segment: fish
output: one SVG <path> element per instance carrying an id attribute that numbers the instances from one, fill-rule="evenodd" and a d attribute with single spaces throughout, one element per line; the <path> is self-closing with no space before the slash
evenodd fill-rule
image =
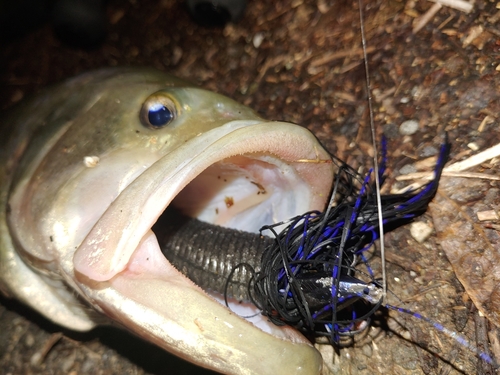
<path id="1" fill-rule="evenodd" d="M 203 367 L 228 374 L 318 374 L 322 367 L 322 356 L 305 337 L 293 328 L 270 325 L 259 329 L 218 302 L 169 263 L 161 251 L 152 228 L 167 207 L 173 206 L 185 215 L 219 226 L 256 233 L 262 225 L 281 221 L 306 211 L 323 209 L 329 196 L 335 168 L 328 153 L 310 131 L 295 124 L 265 120 L 249 108 L 221 95 L 202 89 L 166 73 L 146 68 L 107 68 L 83 74 L 46 90 L 11 109 L 1 120 L 2 143 L 0 154 L 0 291 L 9 298 L 16 298 L 59 325 L 77 331 L 87 331 L 104 324 L 118 325 L 178 356 Z"/>

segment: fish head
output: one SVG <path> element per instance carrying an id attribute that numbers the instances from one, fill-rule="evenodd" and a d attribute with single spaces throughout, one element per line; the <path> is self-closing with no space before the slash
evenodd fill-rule
<path id="1" fill-rule="evenodd" d="M 310 210 L 323 209 L 330 191 L 334 169 L 330 156 L 308 130 L 291 123 L 266 121 L 249 108 L 226 97 L 199 88 L 164 73 L 148 70 L 114 69 L 87 74 L 63 84 L 31 104 L 24 112 L 30 112 L 38 124 L 22 125 L 13 138 L 23 139 L 23 130 L 31 136 L 13 149 L 12 155 L 21 155 L 17 161 L 11 156 L 6 165 L 10 175 L 7 222 L 13 249 L 34 273 L 52 286 L 35 298 L 25 298 L 30 305 L 42 311 L 47 304 L 39 300 L 54 294 L 52 310 L 69 311 L 48 317 L 72 329 L 88 329 L 97 321 L 89 306 L 142 337 L 181 357 L 205 367 L 230 374 L 298 373 L 319 373 L 321 366 L 321 356 L 300 333 L 289 327 L 273 327 L 264 332 L 221 305 L 172 266 L 163 255 L 151 228 L 169 205 L 174 205 L 187 214 L 218 225 L 255 232 L 263 225 L 276 223 Z M 77 320 L 68 316 L 84 301 Z M 11 283 L 10 289 L 26 290 Z M 62 292 L 58 282 L 65 284 Z"/>

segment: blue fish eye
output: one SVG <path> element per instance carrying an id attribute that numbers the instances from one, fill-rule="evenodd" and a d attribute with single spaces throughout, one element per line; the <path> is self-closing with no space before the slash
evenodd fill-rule
<path id="1" fill-rule="evenodd" d="M 150 107 L 148 113 L 148 119 L 150 124 L 154 127 L 162 127 L 169 123 L 173 119 L 174 115 L 171 110 L 164 105 L 159 104 Z"/>
<path id="2" fill-rule="evenodd" d="M 160 92 L 152 95 L 144 102 L 140 114 L 141 123 L 146 127 L 154 129 L 159 129 L 163 128 L 172 122 L 177 116 L 177 107 L 173 99 L 165 93 Z"/>

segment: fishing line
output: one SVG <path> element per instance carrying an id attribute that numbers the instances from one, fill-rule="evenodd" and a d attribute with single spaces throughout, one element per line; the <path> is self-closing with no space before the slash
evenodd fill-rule
<path id="1" fill-rule="evenodd" d="M 480 357 L 483 361 L 498 367 L 493 358 L 462 337 L 433 320 L 407 309 L 386 304 L 387 291 L 384 233 L 410 222 L 416 217 L 424 213 L 437 191 L 439 181 L 450 152 L 450 144 L 446 133 L 434 171 L 434 179 L 421 187 L 398 194 L 381 195 L 381 187 L 385 178 L 387 155 L 387 143 L 384 137 L 381 142 L 380 162 L 374 118 L 362 4 L 362 0 L 358 0 L 372 145 L 374 151 L 373 167 L 366 176 L 362 176 L 346 163 L 332 155 L 332 161 L 339 168 L 334 178 L 331 196 L 324 212 L 310 211 L 282 222 L 261 227 L 260 232 L 269 231 L 276 240 L 263 251 L 260 267 L 252 271 L 252 280 L 248 283 L 250 299 L 275 325 L 290 325 L 314 340 L 319 337 L 327 337 L 333 345 L 339 346 L 341 337 L 354 335 L 365 329 L 374 313 L 381 307 L 407 314 L 428 323 Z M 376 279 L 365 254 L 379 240 L 381 258 L 382 280 Z M 358 270 L 360 262 L 366 266 L 367 272 Z"/>
<path id="2" fill-rule="evenodd" d="M 364 254 L 380 237 L 377 195 L 372 169 L 364 179 L 345 163 L 338 161 L 339 171 L 335 176 L 334 186 L 328 207 L 324 212 L 312 211 L 297 216 L 287 221 L 262 227 L 261 231 L 270 230 L 276 240 L 263 252 L 260 269 L 254 277 L 254 290 L 256 306 L 277 325 L 289 324 L 307 335 L 316 337 L 327 336 L 333 344 L 338 345 L 342 336 L 351 336 L 359 331 L 361 322 L 366 322 L 383 303 L 383 288 L 379 280 L 375 279 Z M 420 189 L 398 194 L 380 196 L 382 211 L 382 225 L 391 230 L 407 223 L 424 212 L 437 191 L 438 182 L 449 154 L 450 146 L 446 141 L 441 148 L 435 171 L 435 178 Z M 364 263 L 369 272 L 360 272 L 356 267 L 360 262 Z M 381 170 L 385 170 L 385 146 L 383 149 Z M 278 232 L 277 227 L 282 228 L 283 224 L 287 225 Z"/>
<path id="3" fill-rule="evenodd" d="M 378 161 L 377 138 L 375 129 L 371 88 L 370 75 L 368 63 L 367 51 L 363 12 L 363 4 L 362 0 L 358 0 L 360 25 L 365 73 L 367 96 L 367 100 L 369 109 L 369 113 L 372 145 L 374 154 L 373 161 L 375 174 L 375 184 L 377 196 L 377 206 L 379 221 L 379 243 L 381 256 L 382 270 L 382 277 L 383 299 L 385 303 L 387 290 L 386 275 L 385 250 L 384 231 L 382 215 L 382 206 L 380 190 L 379 169 Z"/>
<path id="4" fill-rule="evenodd" d="M 499 369 L 499 364 L 487 353 L 483 351 L 463 337 L 456 332 L 449 329 L 445 327 L 441 324 L 420 314 L 404 308 L 386 304 L 383 306 L 388 309 L 407 314 L 418 319 L 426 322 L 431 325 L 438 330 L 472 352 L 484 361 L 493 366 Z"/>
<path id="5" fill-rule="evenodd" d="M 233 279 L 234 274 L 241 268 L 246 268 L 251 276 L 248 282 L 247 291 L 249 300 L 252 304 L 256 305 L 256 301 L 253 295 L 253 284 L 256 273 L 255 269 L 251 264 L 247 263 L 240 263 L 233 267 L 226 280 L 224 287 L 224 291 L 223 295 L 225 304 L 227 308 L 231 309 L 228 298 L 229 295 L 228 290 L 230 286 Z M 262 314 L 261 310 L 251 315 L 241 315 L 239 316 L 245 319 L 250 319 Z"/>

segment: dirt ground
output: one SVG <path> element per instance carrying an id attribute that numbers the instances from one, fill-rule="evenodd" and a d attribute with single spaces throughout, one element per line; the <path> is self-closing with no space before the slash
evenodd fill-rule
<path id="1" fill-rule="evenodd" d="M 180 1 L 128 1 L 108 0 L 107 5 L 108 33 L 103 45 L 93 51 L 71 48 L 56 40 L 49 24 L 1 44 L 0 107 L 6 108 L 44 86 L 94 68 L 119 65 L 152 66 L 187 79 L 203 87 L 229 96 L 251 107 L 267 118 L 299 123 L 313 131 L 330 151 L 355 166 L 369 166 L 370 142 L 366 87 L 361 48 L 358 2 L 339 0 L 296 0 L 278 1 L 250 0 L 242 21 L 219 28 L 204 28 L 193 21 Z M 452 162 L 500 143 L 500 8 L 495 1 L 477 1 L 469 13 L 424 0 L 416 1 L 374 0 L 364 5 L 369 66 L 377 131 L 389 138 L 389 166 L 387 186 L 402 187 L 405 183 L 396 181 L 396 177 L 415 171 L 432 169 L 432 161 L 423 167 L 416 162 L 436 155 L 444 132 L 448 132 L 452 146 Z M 210 374 L 118 329 L 104 327 L 84 335 L 64 331 L 14 301 L 0 298 L 0 374 Z M 454 272 L 441 245 L 442 229 L 421 243 L 413 240 L 408 226 L 387 235 L 389 300 L 393 303 L 421 313 L 465 337 L 469 342 L 491 351 L 500 359 L 498 329 L 477 311 Z M 496 372 L 467 349 L 448 338 L 428 324 L 398 312 L 381 310 L 367 336 L 357 337 L 353 346 L 335 351 L 330 347 L 321 347 L 328 370 L 337 374 L 490 374 Z M 458 189 L 464 194 L 454 198 L 475 219 L 477 211 L 500 210 L 499 180 L 463 178 Z M 498 252 L 500 245 L 498 220 L 480 222 L 474 219 L 488 246 Z M 498 158 L 470 170 L 494 176 L 500 175 Z M 413 134 L 401 135 L 400 125 L 407 120 L 416 120 L 417 128 Z M 412 30 L 432 6 L 437 11 L 417 33 Z M 499 314 L 500 301 L 485 306 L 487 316 Z M 434 228 L 433 211 L 416 220 Z M 379 261 L 376 256 L 372 262 L 377 273 Z M 491 268 L 498 273 L 498 264 Z"/>

